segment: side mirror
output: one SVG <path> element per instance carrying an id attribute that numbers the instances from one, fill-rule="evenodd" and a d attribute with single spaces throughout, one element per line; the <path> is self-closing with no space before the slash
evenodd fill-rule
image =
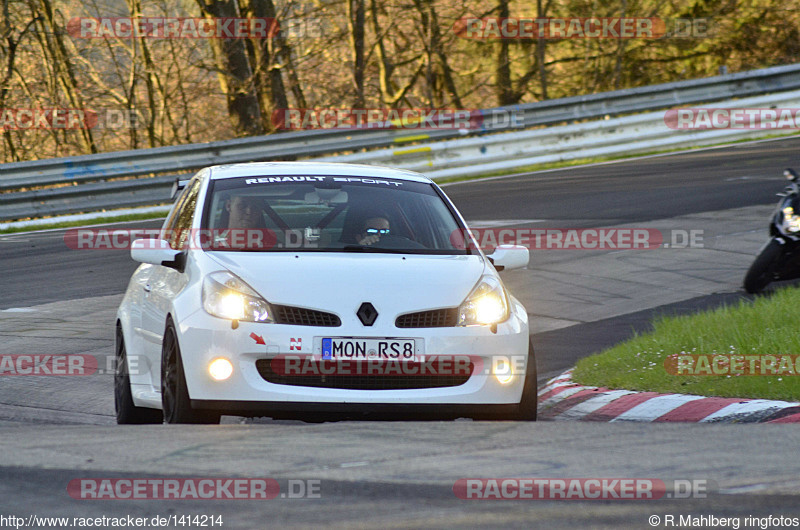
<path id="1" fill-rule="evenodd" d="M 487 256 L 492 262 L 497 270 L 510 270 L 524 268 L 529 263 L 529 251 L 527 247 L 516 245 L 500 245 L 494 249 L 493 253 Z"/>
<path id="2" fill-rule="evenodd" d="M 131 256 L 133 260 L 143 263 L 166 266 L 177 270 L 183 272 L 185 264 L 185 253 L 171 248 L 168 242 L 162 239 L 137 239 L 131 245 Z"/>

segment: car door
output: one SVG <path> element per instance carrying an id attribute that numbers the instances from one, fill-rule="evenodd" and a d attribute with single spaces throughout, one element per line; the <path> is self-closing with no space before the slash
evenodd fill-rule
<path id="1" fill-rule="evenodd" d="M 149 282 L 152 273 L 153 265 L 147 264 L 141 264 L 131 278 L 126 296 L 127 303 L 126 308 L 131 335 L 126 337 L 127 356 L 130 364 L 129 368 L 131 381 L 136 384 L 146 384 L 147 378 L 143 382 L 140 376 L 142 372 L 142 365 L 144 350 L 147 346 L 148 338 L 147 332 L 142 328 L 142 311 L 146 302 L 145 295 L 145 287 Z"/>
<path id="2" fill-rule="evenodd" d="M 161 349 L 166 320 L 174 299 L 187 283 L 186 275 L 174 269 L 155 264 L 144 288 L 144 300 L 142 314 L 142 324 L 144 340 L 143 351 L 153 390 L 160 391 L 160 379 Z M 187 250 L 191 227 L 202 182 L 200 178 L 195 177 L 189 183 L 173 209 L 163 227 L 162 237 L 168 240 L 174 250 Z"/>

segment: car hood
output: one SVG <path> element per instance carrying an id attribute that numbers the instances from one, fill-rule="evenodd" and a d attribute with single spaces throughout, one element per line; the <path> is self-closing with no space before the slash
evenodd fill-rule
<path id="1" fill-rule="evenodd" d="M 211 259 L 240 277 L 271 303 L 317 309 L 338 314 L 344 323 L 355 318 L 355 313 L 362 303 L 370 302 L 380 314 L 396 315 L 409 312 L 457 306 L 461 304 L 487 268 L 484 259 L 477 255 L 437 255 L 325 253 L 264 253 L 214 252 L 207 254 Z"/>

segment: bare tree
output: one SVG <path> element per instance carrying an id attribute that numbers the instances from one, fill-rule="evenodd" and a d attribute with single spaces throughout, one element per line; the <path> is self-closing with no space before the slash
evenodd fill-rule
<path id="1" fill-rule="evenodd" d="M 13 27 L 11 23 L 11 16 L 9 8 L 9 0 L 3 0 L 3 18 L 0 22 L 0 50 L 5 58 L 2 76 L 0 80 L 0 110 L 4 109 L 12 83 L 12 79 L 14 75 L 18 46 L 37 21 L 35 18 L 28 20 L 22 30 L 15 36 Z M 4 142 L 9 154 L 10 160 L 19 160 L 17 150 L 10 131 L 4 128 L 3 133 Z"/>
<path id="2" fill-rule="evenodd" d="M 51 0 L 31 0 L 34 4 L 34 9 L 41 13 L 36 18 L 39 31 L 36 33 L 44 56 L 48 58 L 49 66 L 52 70 L 54 80 L 70 107 L 74 109 L 86 109 L 72 61 L 66 47 L 61 29 L 66 25 L 64 20 L 57 20 Z M 97 153 L 97 148 L 93 136 L 91 128 L 83 127 L 78 130 L 83 151 L 87 153 Z"/>
<path id="3" fill-rule="evenodd" d="M 266 130 L 273 130 L 273 125 L 270 118 L 273 110 L 288 107 L 288 102 L 280 64 L 279 62 L 283 44 L 283 37 L 276 29 L 280 27 L 280 22 L 277 17 L 276 8 L 272 0 L 240 0 L 243 13 L 250 17 L 265 18 L 270 20 L 272 24 L 267 38 L 254 38 L 249 40 L 247 48 L 250 61 L 253 66 L 254 89 L 258 98 L 262 122 L 262 127 Z"/>
<path id="4" fill-rule="evenodd" d="M 228 111 L 237 135 L 250 135 L 263 134 L 264 130 L 257 97 L 254 89 L 253 74 L 245 46 L 243 41 L 239 39 L 210 39 L 221 87 L 227 99 Z M 236 18 L 240 16 L 240 12 L 237 0 L 196 0 L 204 17 L 211 19 L 216 18 Z"/>
<path id="5" fill-rule="evenodd" d="M 357 108 L 363 108 L 365 104 L 364 84 L 365 68 L 365 4 L 364 0 L 347 0 L 347 19 L 349 31 L 352 66 L 353 81 L 355 92 L 353 106 Z"/>
<path id="6" fill-rule="evenodd" d="M 458 108 L 462 108 L 462 104 L 452 68 L 442 42 L 441 24 L 433 0 L 414 0 L 415 7 L 420 14 L 423 39 L 423 44 L 425 48 L 426 65 L 427 96 L 429 107 L 440 108 L 447 104 L 453 105 Z M 442 94 L 446 94 L 446 99 Z"/>
<path id="7" fill-rule="evenodd" d="M 393 79 L 393 74 L 400 63 L 392 61 L 388 54 L 385 41 L 386 37 L 380 20 L 381 14 L 381 7 L 376 0 L 371 0 L 370 8 L 372 27 L 376 40 L 376 50 L 379 73 L 379 86 L 382 103 L 393 106 L 402 100 L 415 84 L 426 64 L 424 54 L 420 53 L 404 62 L 408 63 L 419 62 L 416 69 L 404 84 L 398 85 Z"/>

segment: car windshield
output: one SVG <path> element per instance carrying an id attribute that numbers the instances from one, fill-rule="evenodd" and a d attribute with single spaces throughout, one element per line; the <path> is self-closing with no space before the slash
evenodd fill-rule
<path id="1" fill-rule="evenodd" d="M 462 229 L 452 211 L 431 184 L 392 179 L 342 176 L 291 176 L 245 177 L 212 181 L 205 207 L 203 225 L 211 230 L 214 240 L 211 250 L 277 252 L 286 251 L 365 252 L 431 254 L 467 254 L 461 239 Z"/>

